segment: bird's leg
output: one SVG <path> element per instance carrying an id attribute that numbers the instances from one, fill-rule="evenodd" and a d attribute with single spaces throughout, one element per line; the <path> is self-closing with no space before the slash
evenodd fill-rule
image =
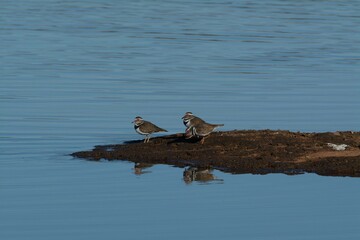
<path id="1" fill-rule="evenodd" d="M 150 135 L 146 135 L 144 142 L 144 143 L 148 143 L 150 139 Z"/>
<path id="2" fill-rule="evenodd" d="M 185 139 L 189 139 L 193 137 L 194 136 L 192 132 L 192 127 L 187 127 L 185 131 Z"/>
<path id="3" fill-rule="evenodd" d="M 205 136 L 201 139 L 200 143 L 203 144 L 204 144 L 205 139 L 209 137 L 210 136 Z"/>

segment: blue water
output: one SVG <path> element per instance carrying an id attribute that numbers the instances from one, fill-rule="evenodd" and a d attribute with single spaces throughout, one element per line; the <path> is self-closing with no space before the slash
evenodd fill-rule
<path id="1" fill-rule="evenodd" d="M 287 1 L 283 0 L 253 1 L 107 1 L 16 0 L 0 2 L 0 239 L 188 239 L 360 239 L 359 178 L 323 177 L 311 174 L 292 176 L 278 174 L 264 175 L 232 175 L 213 170 L 215 180 L 207 182 L 195 181 L 187 184 L 182 177 L 184 169 L 161 165 L 156 165 L 143 170 L 144 174 L 135 174 L 134 164 L 122 161 L 110 162 L 90 162 L 70 157 L 71 152 L 90 149 L 95 145 L 119 143 L 142 138 L 134 132 L 131 122 L 135 116 L 139 115 L 174 133 L 184 131 L 180 117 L 189 110 L 211 122 L 225 124 L 223 130 L 242 129 L 286 129 L 294 131 L 326 131 L 347 130 L 360 131 L 360 1 Z"/>

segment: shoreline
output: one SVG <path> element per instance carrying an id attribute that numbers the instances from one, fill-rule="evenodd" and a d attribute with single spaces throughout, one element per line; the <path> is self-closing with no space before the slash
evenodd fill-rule
<path id="1" fill-rule="evenodd" d="M 349 132 L 351 131 L 316 133 L 292 132 L 284 130 L 232 130 L 234 131 L 213 132 L 202 145 L 198 139 L 185 139 L 184 134 L 181 133 L 151 138 L 150 143 L 145 143 L 141 140 L 124 142 L 120 144 L 96 146 L 93 150 L 77 152 L 70 154 L 74 157 L 97 161 L 101 159 L 130 161 L 135 163 L 158 164 L 166 164 L 181 167 L 196 167 L 216 169 L 225 172 L 240 174 L 248 173 L 255 174 L 282 173 L 291 175 L 295 174 L 312 173 L 327 176 L 341 176 L 360 177 L 360 132 Z M 336 146 L 342 146 L 345 150 L 335 150 Z"/>

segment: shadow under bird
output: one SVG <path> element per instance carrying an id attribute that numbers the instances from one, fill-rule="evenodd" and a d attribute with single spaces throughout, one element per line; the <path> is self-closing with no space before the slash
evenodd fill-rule
<path id="1" fill-rule="evenodd" d="M 144 140 L 144 144 L 145 143 L 149 142 L 150 138 L 150 136 L 152 133 L 161 132 L 167 132 L 167 130 L 163 129 L 148 121 L 143 120 L 143 118 L 139 116 L 138 115 L 132 123 L 134 123 L 134 128 L 136 131 L 138 133 L 142 135 L 146 135 Z"/>

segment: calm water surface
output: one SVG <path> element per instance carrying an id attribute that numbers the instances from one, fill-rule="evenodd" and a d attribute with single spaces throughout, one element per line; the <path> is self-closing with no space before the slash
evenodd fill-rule
<path id="1" fill-rule="evenodd" d="M 313 131 L 360 130 L 360 1 L 354 1 L 173 1 L 103 1 L 20 0 L 1 2 L 0 11 L 0 181 L 0 239 L 196 239 L 359 239 L 360 206 L 359 178 L 322 177 L 310 174 L 295 176 L 277 175 L 231 175 L 216 171 L 211 172 L 216 180 L 206 182 L 202 181 L 184 182 L 183 169 L 160 165 L 147 167 L 141 175 L 131 162 L 90 162 L 70 157 L 70 153 L 91 148 L 99 144 L 111 144 L 142 138 L 134 132 L 131 122 L 137 114 L 175 133 L 184 130 L 180 119 L 184 112 L 191 111 L 211 122 L 225 123 L 223 130 L 242 129 L 286 129 L 294 131 Z"/>

